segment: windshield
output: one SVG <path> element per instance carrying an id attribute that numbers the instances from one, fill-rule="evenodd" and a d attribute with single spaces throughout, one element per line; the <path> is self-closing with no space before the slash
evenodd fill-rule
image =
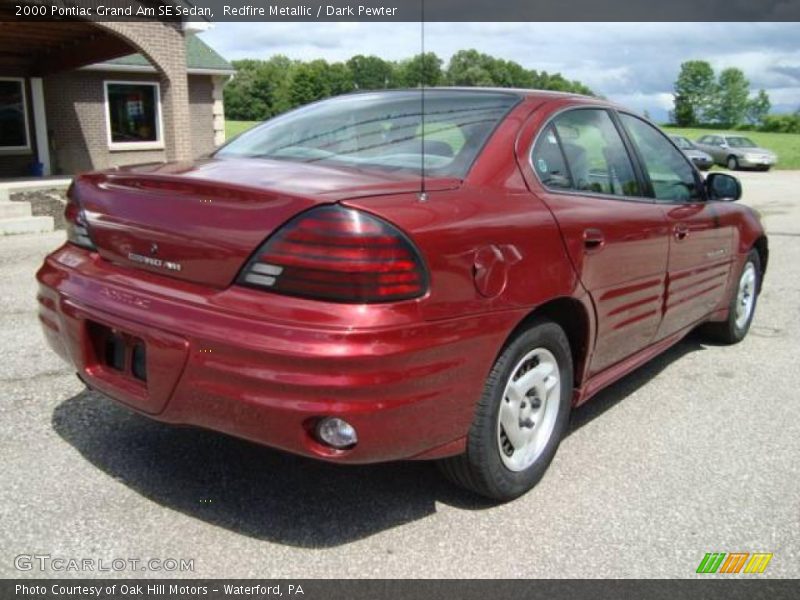
<path id="1" fill-rule="evenodd" d="M 672 136 L 672 139 L 675 143 L 680 149 L 689 150 L 694 148 L 694 146 L 687 138 L 680 136 Z"/>
<path id="2" fill-rule="evenodd" d="M 463 178 L 483 145 L 497 124 L 519 100 L 518 96 L 509 93 L 436 90 L 426 90 L 424 97 L 424 133 L 421 118 L 422 94 L 418 91 L 375 92 L 342 96 L 309 105 L 271 120 L 241 135 L 216 153 L 217 157 L 250 157 L 378 169 L 420 171 L 422 167 L 424 138 L 424 168 L 427 175 Z"/>
<path id="3" fill-rule="evenodd" d="M 756 144 L 748 138 L 739 136 L 733 137 L 734 136 L 726 138 L 730 147 L 756 147 Z"/>

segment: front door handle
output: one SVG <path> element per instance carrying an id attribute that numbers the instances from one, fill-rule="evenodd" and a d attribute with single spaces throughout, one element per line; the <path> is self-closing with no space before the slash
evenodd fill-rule
<path id="1" fill-rule="evenodd" d="M 687 226 L 679 224 L 673 228 L 673 232 L 674 236 L 677 241 L 681 241 L 687 238 L 689 234 L 689 230 Z"/>
<path id="2" fill-rule="evenodd" d="M 600 250 L 604 245 L 605 241 L 603 232 L 601 230 L 593 228 L 584 230 L 583 237 L 584 247 L 586 252 L 595 252 Z"/>

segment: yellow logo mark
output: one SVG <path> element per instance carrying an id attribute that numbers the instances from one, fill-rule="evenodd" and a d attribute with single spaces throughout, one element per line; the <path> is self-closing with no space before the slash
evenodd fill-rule
<path id="1" fill-rule="evenodd" d="M 744 570 L 745 573 L 763 573 L 774 555 L 771 553 L 753 553 Z"/>

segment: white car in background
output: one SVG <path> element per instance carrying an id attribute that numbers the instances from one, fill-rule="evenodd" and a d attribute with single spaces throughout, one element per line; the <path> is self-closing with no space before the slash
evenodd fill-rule
<path id="1" fill-rule="evenodd" d="M 711 156 L 716 164 L 735 170 L 749 168 L 767 171 L 777 163 L 777 156 L 774 152 L 756 145 L 753 141 L 746 137 L 738 134 L 707 134 L 698 139 L 696 143 L 697 147 Z"/>

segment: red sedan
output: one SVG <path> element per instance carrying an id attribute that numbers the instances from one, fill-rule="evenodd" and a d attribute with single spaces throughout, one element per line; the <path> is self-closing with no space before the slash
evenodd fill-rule
<path id="1" fill-rule="evenodd" d="M 48 341 L 90 387 L 154 419 L 214 429 L 291 452 L 341 463 L 365 463 L 403 459 L 436 459 L 447 477 L 481 494 L 504 501 L 524 493 L 542 477 L 568 425 L 570 409 L 672 345 L 698 325 L 724 343 L 740 342 L 749 329 L 768 258 L 767 238 L 755 212 L 733 202 L 742 194 L 738 180 L 722 172 L 703 177 L 669 138 L 644 118 L 603 101 L 572 95 L 522 90 L 430 89 L 353 94 L 316 103 L 263 123 L 196 163 L 147 165 L 79 175 L 67 195 L 68 242 L 47 257 L 38 274 L 40 319 Z"/>

